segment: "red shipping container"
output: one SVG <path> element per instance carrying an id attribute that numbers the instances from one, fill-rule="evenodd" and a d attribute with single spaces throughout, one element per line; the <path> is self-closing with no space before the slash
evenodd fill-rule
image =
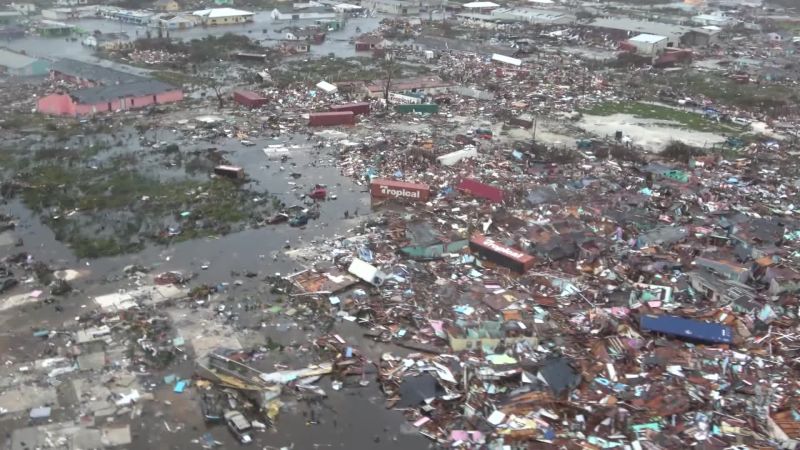
<path id="1" fill-rule="evenodd" d="M 355 114 L 351 111 L 342 111 L 340 112 L 333 112 L 311 113 L 309 116 L 308 126 L 326 126 L 349 125 L 353 125 L 355 122 Z"/>
<path id="2" fill-rule="evenodd" d="M 459 184 L 456 189 L 461 192 L 472 195 L 476 197 L 483 198 L 491 201 L 497 203 L 503 202 L 504 198 L 504 191 L 501 189 L 478 181 L 473 179 L 464 179 Z"/>
<path id="3" fill-rule="evenodd" d="M 268 102 L 268 99 L 262 96 L 257 93 L 251 91 L 239 90 L 235 90 L 233 93 L 233 97 L 235 102 L 248 107 L 256 108 L 262 106 Z"/>
<path id="4" fill-rule="evenodd" d="M 360 102 L 358 103 L 354 103 L 339 105 L 334 105 L 330 107 L 330 110 L 334 112 L 347 111 L 352 111 L 356 115 L 361 115 L 359 114 L 368 115 L 370 112 L 370 102 Z"/>
<path id="5" fill-rule="evenodd" d="M 379 199 L 390 198 L 404 199 L 424 202 L 428 200 L 430 196 L 430 187 L 426 184 L 405 182 L 386 179 L 372 179 L 370 186 L 371 197 Z"/>
<path id="6" fill-rule="evenodd" d="M 532 267 L 535 261 L 534 257 L 520 250 L 507 246 L 480 234 L 474 234 L 470 240 L 469 246 L 471 251 L 478 253 L 481 257 L 497 264 L 508 268 L 520 273 L 524 273 Z"/>

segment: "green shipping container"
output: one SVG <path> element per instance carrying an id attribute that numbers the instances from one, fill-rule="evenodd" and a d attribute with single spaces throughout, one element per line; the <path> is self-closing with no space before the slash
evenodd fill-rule
<path id="1" fill-rule="evenodd" d="M 437 113 L 439 108 L 438 104 L 401 104 L 399 105 L 395 105 L 395 111 L 401 113 L 419 113 L 430 114 Z"/>
<path id="2" fill-rule="evenodd" d="M 441 243 L 424 246 L 409 246 L 401 248 L 400 252 L 409 258 L 417 260 L 430 260 L 442 258 L 445 253 L 457 253 L 469 246 L 469 240 L 459 240 L 448 243 Z"/>

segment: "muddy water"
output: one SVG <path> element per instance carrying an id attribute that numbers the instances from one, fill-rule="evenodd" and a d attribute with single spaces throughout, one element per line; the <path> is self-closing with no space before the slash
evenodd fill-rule
<path id="1" fill-rule="evenodd" d="M 170 31 L 170 37 L 185 40 L 198 39 L 207 36 L 220 36 L 227 33 L 245 35 L 267 47 L 277 45 L 286 33 L 278 32 L 287 27 L 300 27 L 314 25 L 314 20 L 283 21 L 277 22 L 273 21 L 270 11 L 257 12 L 253 23 L 238 25 L 211 27 L 197 27 L 185 30 Z M 46 38 L 35 36 L 29 36 L 25 38 L 4 43 L 4 45 L 14 50 L 23 50 L 32 55 L 49 58 L 70 58 L 120 68 L 143 74 L 147 69 L 134 68 L 98 59 L 91 48 L 81 45 L 80 40 L 73 41 L 63 38 Z M 377 28 L 381 18 L 350 18 L 342 30 L 328 33 L 326 42 L 321 45 L 311 46 L 311 54 L 326 55 L 333 53 L 340 57 L 355 56 L 354 46 L 349 43 L 350 39 L 360 34 L 357 29 L 364 33 Z M 98 19 L 81 19 L 70 23 L 89 32 L 99 31 L 106 32 L 125 32 L 133 39 L 146 37 L 148 31 L 155 35 L 158 31 L 145 27 Z"/>
<path id="2" fill-rule="evenodd" d="M 227 159 L 233 164 L 243 167 L 252 182 L 247 186 L 257 191 L 266 191 L 276 196 L 288 206 L 308 206 L 308 201 L 301 198 L 317 184 L 327 185 L 330 195 L 338 198 L 318 202 L 321 217 L 312 220 L 303 228 L 293 228 L 284 223 L 222 236 L 164 246 L 151 246 L 140 253 L 93 260 L 77 260 L 65 245 L 54 240 L 53 233 L 40 223 L 38 216 L 16 201 L 3 208 L 19 218 L 21 223 L 16 233 L 26 242 L 24 249 L 43 261 L 89 269 L 90 281 L 99 281 L 131 264 L 158 265 L 165 270 L 198 270 L 201 265 L 208 264 L 209 268 L 200 272 L 201 281 L 208 282 L 231 276 L 230 271 L 272 271 L 271 265 L 275 265 L 274 256 L 281 253 L 289 246 L 293 248 L 306 245 L 312 240 L 344 234 L 359 222 L 353 215 L 357 210 L 362 217 L 369 212 L 369 198 L 364 187 L 355 184 L 348 178 L 340 174 L 334 149 L 313 150 L 304 137 L 288 136 L 278 139 L 253 139 L 255 146 L 244 146 L 235 139 L 223 138 L 211 144 L 196 144 L 197 148 L 216 147 L 224 151 Z M 286 162 L 268 160 L 262 150 L 267 144 L 284 144 L 291 147 L 290 158 Z M 146 170 L 162 179 L 174 177 L 170 170 L 154 167 Z M 279 255 L 278 261 L 285 265 L 276 272 L 300 268 Z M 350 220 L 344 220 L 344 211 L 350 211 Z M 99 159 L 107 157 L 100 154 Z"/>
<path id="3" fill-rule="evenodd" d="M 53 233 L 17 200 L 0 209 L 14 213 L 21 221 L 15 233 L 26 242 L 20 251 L 28 251 L 36 258 L 59 268 L 73 268 L 84 275 L 72 284 L 79 290 L 59 302 L 62 311 L 57 311 L 54 305 L 30 304 L 7 313 L 0 318 L 5 330 L 0 342 L 4 355 L 17 361 L 28 361 L 41 357 L 47 346 L 47 342 L 31 336 L 34 329 L 60 329 L 73 318 L 94 309 L 91 297 L 130 287 L 132 282 L 120 276 L 123 267 L 132 264 L 153 265 L 154 271 L 169 270 L 196 271 L 199 277 L 191 284 L 242 281 L 242 286 L 232 286 L 226 295 L 234 298 L 259 297 L 264 285 L 260 280 L 266 274 L 291 272 L 302 267 L 280 254 L 288 242 L 293 247 L 304 245 L 313 240 L 346 233 L 359 219 L 343 220 L 343 211 L 359 209 L 362 219 L 369 208 L 368 198 L 362 187 L 340 175 L 333 149 L 312 150 L 303 137 L 289 136 L 279 139 L 255 139 L 256 146 L 243 146 L 236 140 L 224 138 L 214 144 L 225 150 L 231 163 L 243 166 L 258 189 L 272 192 L 288 205 L 302 204 L 301 195 L 316 183 L 326 184 L 338 199 L 321 202 L 319 219 L 302 228 L 292 228 L 284 224 L 249 230 L 221 237 L 196 240 L 167 246 L 151 246 L 137 254 L 92 260 L 77 260 L 65 245 L 54 240 Z M 285 403 L 274 430 L 255 434 L 255 448 L 414 449 L 429 448 L 429 442 L 408 425 L 400 412 L 387 410 L 373 375 L 365 388 L 351 381 L 340 391 L 331 390 L 329 379 L 319 384 L 328 394 L 328 398 L 313 400 L 284 395 Z M 133 421 L 126 417 L 114 417 L 115 423 L 130 423 L 134 437 L 133 449 L 162 448 L 199 448 L 200 444 L 193 441 L 208 432 L 226 448 L 238 448 L 238 444 L 223 425 L 208 425 L 203 422 L 195 388 L 178 395 L 166 386 L 154 390 L 156 401 L 143 403 L 142 417 Z M 283 345 L 304 345 L 323 332 L 314 325 L 275 316 L 275 321 L 256 331 L 255 340 L 260 341 L 268 337 Z M 387 349 L 398 355 L 405 351 L 364 340 L 361 327 L 342 321 L 333 329 L 375 361 Z M 300 147 L 291 151 L 291 159 L 284 162 L 269 161 L 260 149 L 275 142 Z M 273 361 L 296 367 L 307 365 L 309 354 L 286 352 Z M 188 360 L 152 376 L 156 380 L 168 373 L 191 378 L 194 365 Z M 6 434 L 28 421 L 0 416 L 0 433 Z M 74 415 L 69 411 L 59 410 L 53 415 L 70 421 Z M 258 278 L 246 278 L 242 274 L 249 271 L 260 273 Z M 27 292 L 32 288 L 22 285 L 11 293 Z M 292 172 L 300 174 L 299 178 L 291 177 Z"/>
<path id="4" fill-rule="evenodd" d="M 369 199 L 363 188 L 340 174 L 333 150 L 312 150 L 301 136 L 278 139 L 253 139 L 255 146 L 245 147 L 236 140 L 224 138 L 212 144 L 226 151 L 230 163 L 244 167 L 256 190 L 267 190 L 288 205 L 303 205 L 302 195 L 316 183 L 325 184 L 338 199 L 320 202 L 320 217 L 301 229 L 283 224 L 164 246 L 149 246 L 139 253 L 92 260 L 80 260 L 41 223 L 38 216 L 17 200 L 0 206 L 0 211 L 13 214 L 21 221 L 14 233 L 24 241 L 24 247 L 2 250 L 6 252 L 25 251 L 55 267 L 79 270 L 82 276 L 72 283 L 77 290 L 54 305 L 30 304 L 0 315 L 0 323 L 5 330 L 0 335 L 0 349 L 7 360 L 28 361 L 42 357 L 48 342 L 31 336 L 34 329 L 61 329 L 79 315 L 95 309 L 91 297 L 132 287 L 133 282 L 121 276 L 123 268 L 134 263 L 152 267 L 154 272 L 173 270 L 197 272 L 193 285 L 243 281 L 241 286 L 231 287 L 227 295 L 237 298 L 248 296 L 257 298 L 265 285 L 259 280 L 267 274 L 292 272 L 304 268 L 281 253 L 289 246 L 295 248 L 316 240 L 345 234 L 368 213 Z M 351 383 L 340 391 L 332 390 L 328 379 L 319 384 L 329 395 L 322 401 L 305 401 L 288 394 L 274 430 L 256 434 L 253 448 L 336 449 L 420 449 L 430 447 L 429 442 L 408 425 L 400 412 L 387 410 L 374 378 L 367 388 Z M 124 417 L 112 418 L 117 423 L 131 423 L 134 440 L 131 449 L 201 448 L 194 440 L 208 432 L 226 448 L 240 447 L 223 425 L 208 426 L 202 421 L 197 393 L 193 388 L 180 395 L 163 386 L 155 391 L 156 401 L 143 403 L 142 418 L 132 421 Z M 118 64 L 97 59 L 91 50 L 74 41 L 29 37 L 8 43 L 11 48 L 50 58 L 68 57 L 120 68 Z M 190 39 L 230 32 L 248 35 L 266 46 L 277 44 L 275 31 L 286 26 L 311 25 L 313 21 L 272 23 L 268 12 L 260 12 L 255 23 L 239 27 L 199 28 L 172 34 L 175 38 Z M 343 31 L 329 33 L 326 44 L 312 47 L 312 54 L 346 56 L 355 54 L 349 38 L 376 27 L 380 19 L 349 19 Z M 319 330 L 309 333 L 299 318 L 297 322 L 275 318 L 275 322 L 291 323 L 291 329 L 271 323 L 257 333 L 284 344 L 302 342 L 319 334 Z M 358 326 L 345 322 L 336 324 L 334 331 L 367 353 L 375 361 L 384 350 L 403 355 L 403 349 L 389 348 L 364 339 Z M 125 31 L 133 38 L 145 35 L 146 29 L 102 20 L 77 21 L 79 28 L 109 32 Z M 283 142 L 297 147 L 287 162 L 268 161 L 261 150 L 264 146 Z M 28 420 L 0 415 L 0 434 L 7 437 L 13 429 L 28 425 Z M 190 378 L 194 368 L 190 360 L 169 368 L 167 372 Z M 115 148 L 98 156 L 99 161 L 124 151 L 148 152 L 147 148 L 132 143 L 123 150 Z M 306 365 L 306 359 L 288 352 L 279 361 L 290 366 Z M 154 167 L 150 172 L 165 180 L 175 171 Z M 73 420 L 74 411 L 54 411 L 54 419 Z M 150 138 L 171 143 L 179 137 L 164 133 Z M 10 294 L 30 292 L 31 286 L 23 283 Z M 258 272 L 258 278 L 245 278 L 245 272 Z M 131 72 L 144 73 L 145 69 L 123 67 Z M 352 214 L 344 221 L 344 210 Z M 352 218 L 356 208 L 360 217 Z"/>

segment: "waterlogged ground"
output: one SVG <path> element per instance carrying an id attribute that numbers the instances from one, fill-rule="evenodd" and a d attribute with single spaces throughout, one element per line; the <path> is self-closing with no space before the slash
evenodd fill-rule
<path id="1" fill-rule="evenodd" d="M 49 150 L 51 142 L 38 142 L 26 156 L 4 154 L 5 181 L 27 171 L 26 179 L 55 185 L 52 195 L 26 194 L 25 188 L 0 207 L 0 212 L 16 216 L 18 223 L 13 238 L 22 240 L 22 247 L 1 247 L 3 253 L 29 252 L 34 260 L 44 262 L 54 269 L 75 269 L 74 291 L 50 305 L 31 300 L 0 315 L 0 346 L 7 360 L 20 364 L 40 357 L 48 350 L 48 341 L 33 337 L 32 330 L 62 330 L 78 316 L 97 310 L 93 297 L 134 287 L 136 281 L 122 274 L 125 267 L 135 264 L 149 268 L 151 274 L 172 270 L 195 274 L 189 286 L 228 285 L 221 298 L 228 308 L 224 314 L 212 309 L 189 309 L 180 305 L 163 310 L 186 337 L 214 336 L 208 327 L 239 337 L 244 346 L 270 345 L 265 357 L 255 364 L 264 371 L 274 370 L 276 362 L 288 367 L 301 367 L 316 359 L 309 342 L 333 331 L 376 361 L 385 350 L 400 355 L 405 351 L 365 340 L 361 327 L 345 321 L 320 324 L 298 304 L 300 314 L 283 314 L 289 306 L 268 292 L 265 277 L 298 271 L 305 267 L 282 252 L 347 233 L 367 216 L 370 204 L 365 189 L 340 174 L 335 146 L 319 148 L 311 146 L 306 135 L 286 135 L 276 138 L 253 138 L 254 146 L 243 146 L 238 138 L 218 137 L 210 141 L 185 138 L 176 128 L 167 127 L 143 133 L 144 140 L 133 129 L 92 136 L 102 145 L 92 149 L 89 141 L 70 141 L 65 154 Z M 59 185 L 77 183 L 98 194 L 96 200 L 116 212 L 108 215 L 119 218 L 120 211 L 136 211 L 148 203 L 125 204 L 113 194 L 101 194 L 123 187 L 139 196 L 141 189 L 153 190 L 151 197 L 162 194 L 160 185 L 141 186 L 139 176 L 166 184 L 190 182 L 193 186 L 211 182 L 203 150 L 214 146 L 228 163 L 244 167 L 250 181 L 235 188 L 268 193 L 283 204 L 307 207 L 303 194 L 316 184 L 325 184 L 335 198 L 319 203 L 319 217 L 300 229 L 285 224 L 271 225 L 161 242 L 144 239 L 140 250 L 114 256 L 96 258 L 80 257 L 69 245 L 56 239 L 59 228 L 47 220 L 53 212 L 51 202 L 66 202 L 71 196 L 58 192 Z M 385 409 L 383 396 L 372 374 L 366 387 L 353 382 L 337 392 L 325 379 L 319 385 L 329 395 L 324 399 L 287 395 L 274 430 L 255 434 L 254 448 L 413 449 L 429 448 L 429 442 L 408 425 L 400 412 Z M 152 389 L 154 400 L 141 403 L 141 416 L 134 418 L 124 415 L 101 419 L 131 425 L 134 442 L 126 448 L 201 448 L 200 438 L 207 433 L 227 449 L 240 446 L 223 425 L 207 425 L 202 418 L 199 401 L 200 391 L 192 387 L 180 395 L 157 381 L 167 374 L 189 379 L 195 370 L 191 358 L 181 359 L 162 371 L 138 375 L 144 380 L 157 380 Z M 6 436 L 14 429 L 29 425 L 29 420 L 0 415 L 0 433 Z M 261 148 L 282 144 L 291 150 L 285 161 L 267 159 Z M 77 410 L 63 405 L 54 409 L 52 421 L 74 420 Z M 57 176 L 70 178 L 59 184 L 35 172 L 43 167 L 64 169 Z M 106 174 L 102 172 L 116 166 L 115 158 L 135 154 L 123 171 Z M 32 289 L 24 282 L 1 298 L 28 292 Z M 177 144 L 180 150 L 163 151 L 165 145 Z M 80 210 L 86 198 L 73 205 Z M 258 312 L 244 308 L 253 304 Z M 99 226 L 87 220 L 86 227 Z M 350 219 L 344 219 L 344 211 L 349 211 Z"/>

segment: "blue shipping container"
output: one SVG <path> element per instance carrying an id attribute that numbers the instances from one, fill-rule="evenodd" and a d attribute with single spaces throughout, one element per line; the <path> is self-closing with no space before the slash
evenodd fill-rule
<path id="1" fill-rule="evenodd" d="M 650 331 L 687 339 L 711 343 L 720 343 L 731 344 L 733 336 L 731 328 L 727 326 L 673 316 L 642 315 L 640 318 L 640 328 L 644 331 Z"/>

